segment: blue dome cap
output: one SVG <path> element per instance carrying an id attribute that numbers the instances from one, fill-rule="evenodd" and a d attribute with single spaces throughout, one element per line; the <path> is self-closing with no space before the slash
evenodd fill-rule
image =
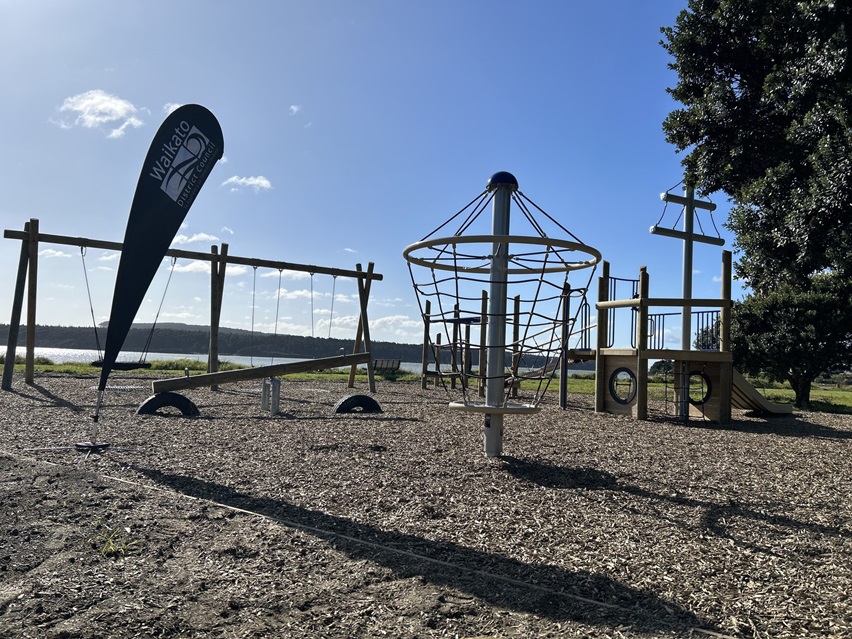
<path id="1" fill-rule="evenodd" d="M 486 186 L 486 190 L 494 190 L 500 186 L 505 185 L 511 186 L 513 191 L 516 191 L 519 187 L 517 179 L 511 173 L 504 171 L 499 171 L 490 177 Z"/>

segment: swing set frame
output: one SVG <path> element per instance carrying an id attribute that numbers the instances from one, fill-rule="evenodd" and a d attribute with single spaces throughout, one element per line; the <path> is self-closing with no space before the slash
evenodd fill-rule
<path id="1" fill-rule="evenodd" d="M 222 243 L 220 247 L 212 244 L 210 253 L 169 248 L 165 255 L 169 257 L 206 261 L 211 263 L 210 339 L 208 353 L 208 379 L 211 387 L 216 388 L 217 381 L 228 381 L 210 374 L 218 373 L 219 332 L 226 266 L 231 264 L 354 278 L 358 281 L 360 315 L 352 352 L 357 357 L 345 360 L 351 364 L 348 387 L 353 388 L 358 363 L 367 363 L 370 392 L 376 392 L 371 359 L 360 354 L 370 354 L 371 348 L 367 306 L 372 281 L 383 279 L 383 275 L 374 271 L 374 264 L 370 261 L 365 272 L 360 263 L 352 270 L 228 255 L 228 243 Z M 34 356 L 36 341 L 36 326 L 38 263 L 39 247 L 41 243 L 122 251 L 123 243 L 79 237 L 45 234 L 40 232 L 38 219 L 32 218 L 24 226 L 24 231 L 5 229 L 3 238 L 22 241 L 2 379 L 0 389 L 8 391 L 12 389 L 12 377 L 24 303 L 24 292 L 27 292 L 25 383 L 34 384 Z"/>

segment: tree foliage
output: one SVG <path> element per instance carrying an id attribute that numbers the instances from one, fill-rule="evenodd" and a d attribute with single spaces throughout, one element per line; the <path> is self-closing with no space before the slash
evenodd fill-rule
<path id="1" fill-rule="evenodd" d="M 678 73 L 679 81 L 669 94 L 684 106 L 670 113 L 663 125 L 666 137 L 680 152 L 688 151 L 683 161 L 687 183 L 701 186 L 701 192 L 725 191 L 735 204 L 728 225 L 737 235 L 737 247 L 741 253 L 736 273 L 756 290 L 768 289 L 782 280 L 806 284 L 811 276 L 824 270 L 852 271 L 852 94 L 852 11 L 849 0 L 689 0 L 688 9 L 679 13 L 674 26 L 663 28 L 663 47 L 674 57 L 670 67 Z"/>
<path id="2" fill-rule="evenodd" d="M 822 274 L 814 277 L 808 290 L 804 291 L 793 284 L 785 283 L 779 285 L 769 292 L 751 295 L 734 306 L 732 319 L 733 357 L 737 366 L 750 374 L 767 373 L 771 379 L 789 381 L 796 394 L 795 403 L 796 407 L 808 407 L 811 384 L 821 373 L 852 367 L 852 283 L 838 274 Z"/>

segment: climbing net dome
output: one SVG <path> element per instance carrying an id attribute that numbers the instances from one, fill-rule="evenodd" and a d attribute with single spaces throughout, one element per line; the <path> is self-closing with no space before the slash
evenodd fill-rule
<path id="1" fill-rule="evenodd" d="M 484 191 L 426 236 L 403 251 L 426 328 L 426 339 L 437 369 L 433 373 L 442 381 L 459 382 L 464 400 L 451 403 L 451 407 L 486 413 L 533 412 L 537 407 L 570 347 L 589 348 L 587 291 L 601 252 L 586 244 L 521 192 L 516 178 L 508 172 L 498 172 L 490 178 Z M 522 379 L 538 380 L 533 398 L 525 403 L 511 403 Z M 588 279 L 572 289 L 569 274 L 590 268 Z M 478 393 L 485 401 L 474 401 L 474 388 Z"/>

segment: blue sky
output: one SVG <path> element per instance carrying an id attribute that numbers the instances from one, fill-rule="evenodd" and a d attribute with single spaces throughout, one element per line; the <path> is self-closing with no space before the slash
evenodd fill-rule
<path id="1" fill-rule="evenodd" d="M 350 269 L 372 261 L 385 280 L 374 284 L 370 307 L 372 339 L 418 343 L 423 328 L 402 252 L 474 198 L 496 170 L 513 172 L 523 193 L 607 259 L 616 277 L 635 277 L 641 265 L 649 267 L 652 295 L 668 297 L 680 294 L 682 243 L 647 232 L 664 211 L 658 195 L 681 181 L 680 158 L 665 141 L 660 123 L 675 106 L 665 90 L 677 82 L 660 41 L 659 27 L 672 24 L 686 0 L 587 2 L 555 0 L 522 3 L 494 0 L 407 2 L 401 0 L 219 2 L 0 0 L 0 67 L 3 79 L 0 219 L 4 229 L 20 229 L 29 218 L 39 218 L 42 232 L 121 242 L 141 165 L 156 129 L 174 105 L 198 102 L 217 115 L 225 137 L 225 160 L 215 167 L 172 247 L 203 251 L 225 241 L 234 255 Z M 39 263 L 38 323 L 91 326 L 82 260 L 75 247 L 43 245 Z M 227 274 L 222 324 L 236 327 L 273 331 L 278 303 L 278 272 L 232 267 Z M 209 277 L 206 265 L 179 259 L 158 320 L 205 324 L 209 321 Z M 317 275 L 313 279 L 313 333 L 327 337 L 334 289 L 332 336 L 354 338 L 355 282 Z M 311 335 L 311 280 L 283 276 L 277 331 Z M 118 255 L 92 249 L 85 256 L 96 321 L 108 320 Z M 696 245 L 694 296 L 719 296 L 720 248 Z M 0 322 L 8 322 L 20 243 L 3 239 L 0 262 L 7 283 L 0 288 Z M 164 290 L 169 264 L 164 263 L 136 320 L 152 322 Z M 732 237 L 723 227 L 728 206 L 720 193 L 714 221 L 730 247 Z M 674 226 L 680 209 L 669 205 L 663 225 Z M 706 213 L 701 219 L 706 232 L 716 235 Z"/>

